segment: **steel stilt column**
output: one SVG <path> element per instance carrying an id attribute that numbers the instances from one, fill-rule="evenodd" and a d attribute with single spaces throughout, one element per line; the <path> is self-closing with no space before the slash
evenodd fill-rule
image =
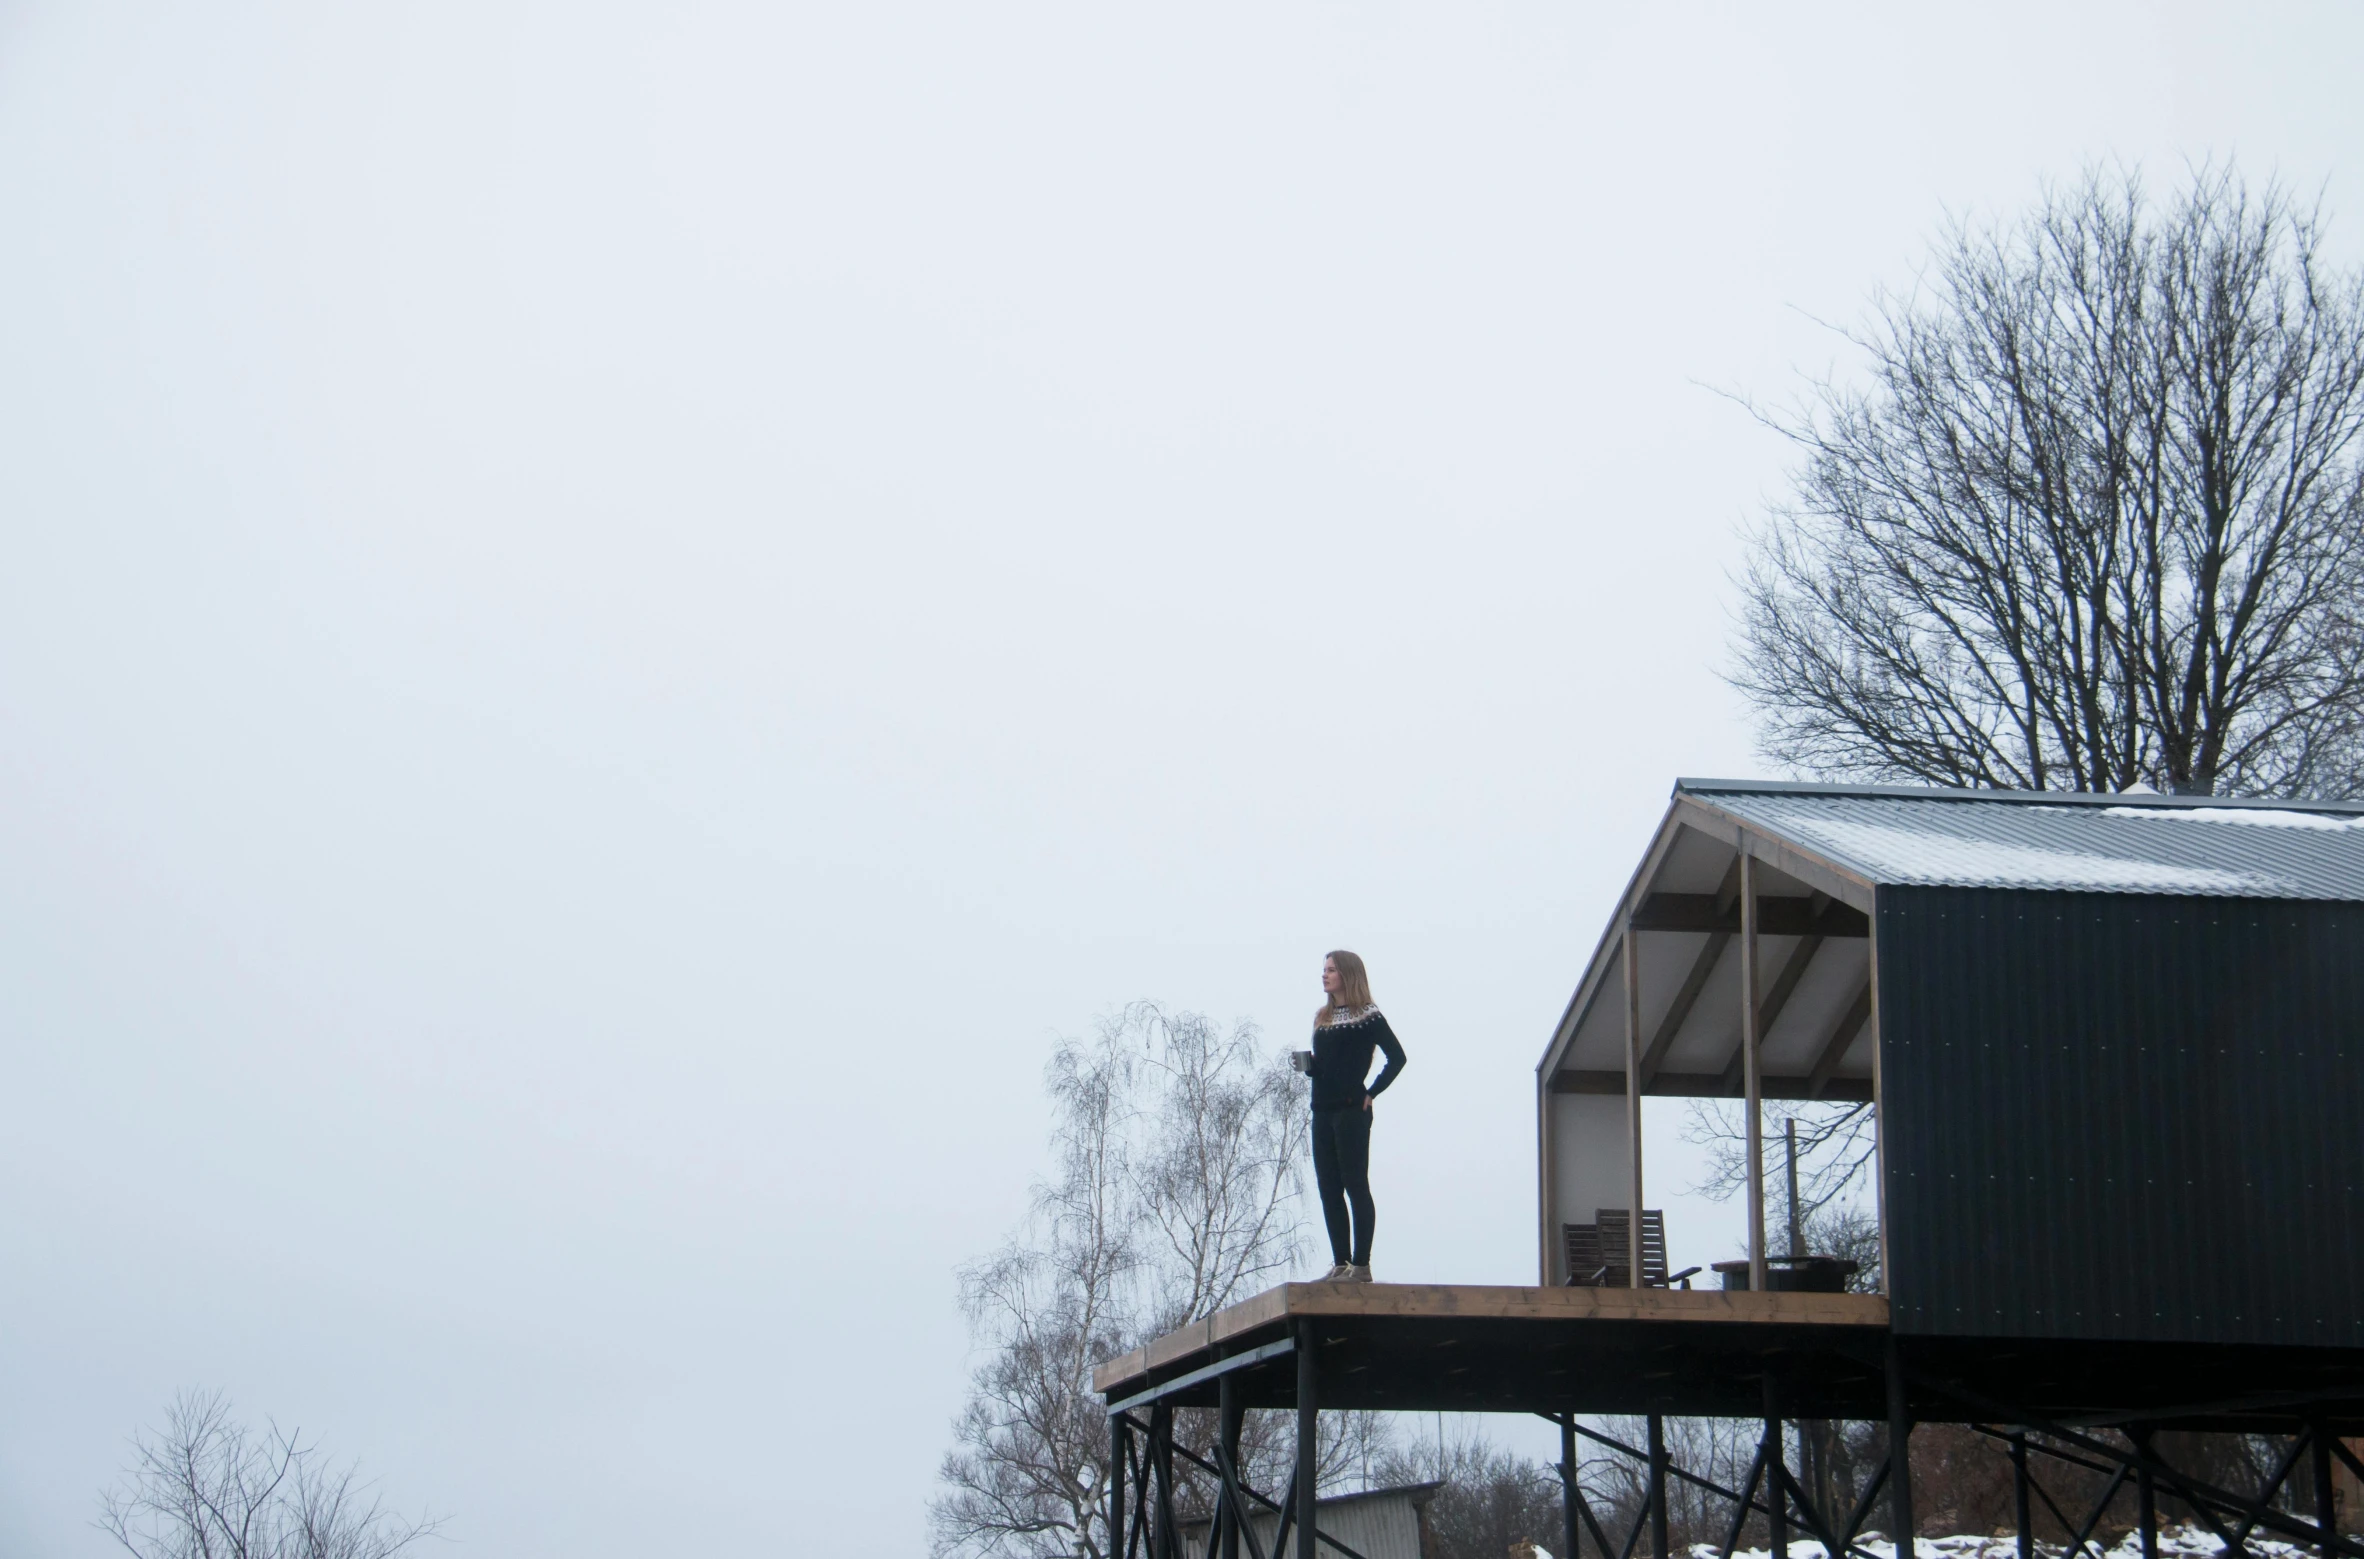
<path id="1" fill-rule="evenodd" d="M 1142 1463 L 1138 1474 L 1141 1485 L 1141 1507 L 1136 1517 L 1142 1533 L 1142 1552 L 1146 1559 L 1165 1559 L 1165 1541 L 1162 1526 L 1163 1496 L 1167 1472 L 1162 1460 L 1163 1426 L 1167 1422 L 1168 1406 L 1162 1401 L 1150 1405 L 1147 1423 L 1142 1428 Z"/>
<path id="2" fill-rule="evenodd" d="M 1786 1465 L 1785 1435 L 1779 1408 L 1777 1385 L 1769 1372 L 1764 1379 L 1764 1420 L 1763 1452 L 1768 1473 L 1767 1487 L 1769 1559 L 1789 1559 L 1788 1494 L 1786 1480 L 1781 1474 Z"/>
<path id="3" fill-rule="evenodd" d="M 1234 1375 L 1226 1374 L 1218 1380 L 1219 1435 L 1222 1452 L 1219 1465 L 1237 1470 L 1245 1409 L 1239 1403 Z M 1218 1488 L 1219 1559 L 1239 1559 L 1240 1528 L 1247 1515 L 1228 1489 Z"/>
<path id="4" fill-rule="evenodd" d="M 2025 1431 L 2015 1431 L 2010 1437 L 2010 1453 L 2014 1471 L 2015 1511 L 2018 1555 L 2020 1559 L 2035 1559 Z"/>
<path id="5" fill-rule="evenodd" d="M 2139 1458 L 2136 1467 L 2138 1525 L 2143 1559 L 2160 1559 L 2156 1480 L 2150 1454 L 2150 1438 L 2147 1432 L 2138 1431 L 2129 1435 Z"/>
<path id="6" fill-rule="evenodd" d="M 1317 1464 L 1318 1460 L 1317 1337 L 1311 1320 L 1299 1323 L 1295 1349 L 1297 1372 L 1297 1456 L 1296 1491 L 1297 1559 L 1317 1559 Z"/>
<path id="7" fill-rule="evenodd" d="M 1912 1423 L 1908 1408 L 1906 1383 L 1897 1342 L 1892 1332 L 1885 1342 L 1885 1361 L 1889 1438 L 1889 1499 L 1896 1554 L 1902 1559 L 1917 1554 L 1909 1460 L 1909 1439 Z"/>
<path id="8" fill-rule="evenodd" d="M 1116 1559 L 1123 1559 L 1126 1554 L 1126 1468 L 1130 1447 L 1131 1432 L 1129 1420 L 1122 1413 L 1112 1416 L 1110 1427 L 1110 1456 L 1107 1483 L 1108 1513 L 1108 1553 Z"/>
<path id="9" fill-rule="evenodd" d="M 1669 1559 L 1668 1496 L 1668 1460 L 1665 1443 L 1663 1416 L 1653 1413 L 1647 1419 L 1649 1460 L 1650 1464 L 1648 1516 L 1651 1534 L 1653 1559 Z"/>
<path id="10" fill-rule="evenodd" d="M 1580 1559 L 1581 1526 L 1578 1503 L 1576 1438 L 1571 1420 L 1560 1423 L 1561 1461 L 1561 1474 L 1563 1485 L 1562 1553 L 1566 1559 Z M 1603 1555 L 1601 1559 L 1614 1559 L 1614 1555 Z"/>
<path id="11" fill-rule="evenodd" d="M 2328 1559 L 2337 1545 L 2336 1512 L 2332 1474 L 2332 1440 L 2330 1432 L 2325 1425 L 2318 1423 L 2310 1427 L 2311 1466 L 2317 1525 L 2321 1534 L 2320 1551 Z"/>
<path id="12" fill-rule="evenodd" d="M 1154 1491 L 1154 1510 L 1151 1517 L 1151 1552 L 1155 1559 L 1182 1559 L 1177 1552 L 1172 1443 L 1173 1409 L 1169 1403 L 1160 1401 L 1153 1408 L 1149 1431 L 1149 1445 Z"/>

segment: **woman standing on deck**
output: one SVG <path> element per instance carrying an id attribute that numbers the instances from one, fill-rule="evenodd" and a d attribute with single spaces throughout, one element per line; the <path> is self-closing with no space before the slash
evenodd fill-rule
<path id="1" fill-rule="evenodd" d="M 1335 1264 L 1324 1280 L 1369 1282 L 1374 1210 L 1368 1175 L 1374 1100 L 1405 1068 L 1405 1052 L 1372 999 L 1364 962 L 1353 952 L 1333 951 L 1323 959 L 1321 982 L 1327 1000 L 1316 1013 L 1312 1052 L 1300 1053 L 1299 1065 L 1311 1078 L 1313 1163 Z M 1376 1051 L 1385 1052 L 1386 1064 L 1375 1080 L 1366 1081 Z"/>

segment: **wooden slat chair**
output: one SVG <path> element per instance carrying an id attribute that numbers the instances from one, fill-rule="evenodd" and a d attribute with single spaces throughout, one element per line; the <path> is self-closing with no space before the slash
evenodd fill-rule
<path id="1" fill-rule="evenodd" d="M 1595 1224 L 1563 1224 L 1563 1234 L 1565 1242 L 1567 1281 L 1570 1286 L 1602 1286 L 1607 1272 L 1604 1268 L 1599 1226 Z"/>
<path id="2" fill-rule="evenodd" d="M 1630 1215 L 1626 1208 L 1597 1209 L 1595 1223 L 1563 1225 L 1571 1286 L 1627 1287 L 1630 1283 Z M 1663 1210 L 1645 1209 L 1642 1215 L 1642 1287 L 1689 1286 L 1689 1278 L 1702 1269 L 1695 1266 L 1670 1276 Z"/>

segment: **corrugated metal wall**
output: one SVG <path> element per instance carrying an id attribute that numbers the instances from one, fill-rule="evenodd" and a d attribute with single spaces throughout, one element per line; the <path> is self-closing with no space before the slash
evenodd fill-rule
<path id="1" fill-rule="evenodd" d="M 2364 1347 L 2364 906 L 2332 903 L 1978 889 L 1880 888 L 1876 906 L 1891 1312 L 1898 1332 Z"/>
<path id="2" fill-rule="evenodd" d="M 1422 1525 L 1417 1508 L 1409 1492 L 1391 1491 L 1375 1495 L 1322 1502 L 1317 1512 L 1317 1530 L 1338 1540 L 1369 1559 L 1426 1559 L 1421 1545 Z M 1184 1559 L 1206 1559 L 1207 1526 L 1193 1523 L 1182 1530 Z M 1262 1549 L 1270 1555 L 1277 1535 L 1278 1514 L 1266 1512 L 1251 1518 Z M 1252 1551 L 1244 1541 L 1241 1545 L 1242 1559 Z"/>

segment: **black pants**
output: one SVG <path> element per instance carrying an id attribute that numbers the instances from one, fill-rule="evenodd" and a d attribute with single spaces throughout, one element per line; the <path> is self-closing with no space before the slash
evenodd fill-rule
<path id="1" fill-rule="evenodd" d="M 1375 1215 L 1368 1174 L 1372 1113 L 1358 1105 L 1349 1108 L 1312 1114 L 1313 1161 L 1325 1221 L 1335 1263 L 1368 1266 Z M 1352 1211 L 1352 1236 L 1350 1242 L 1349 1205 Z"/>

